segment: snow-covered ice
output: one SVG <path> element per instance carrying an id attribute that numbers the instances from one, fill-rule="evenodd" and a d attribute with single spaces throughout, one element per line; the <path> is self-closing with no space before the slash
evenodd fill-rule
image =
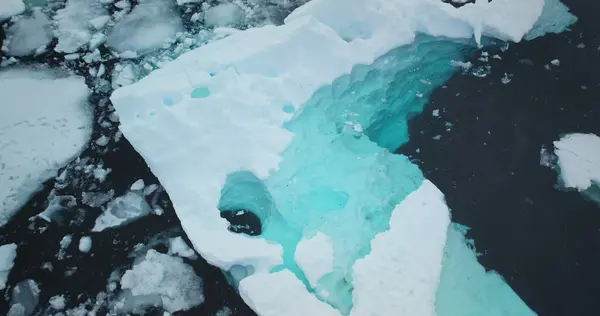
<path id="1" fill-rule="evenodd" d="M 191 259 L 196 258 L 196 254 L 193 249 L 191 249 L 183 239 L 182 237 L 177 237 L 169 239 L 169 254 L 189 258 Z"/>
<path id="2" fill-rule="evenodd" d="M 300 268 L 301 268 L 310 284 L 315 289 L 319 280 L 327 274 L 333 271 L 334 265 L 333 261 L 334 255 L 334 249 L 329 237 L 319 231 L 315 236 L 301 240 L 298 244 L 296 249 L 294 258 Z"/>
<path id="3" fill-rule="evenodd" d="M 443 194 L 430 182 L 425 180 L 419 189 L 413 192 L 396 207 L 390 221 L 390 229 L 374 237 L 371 243 L 371 253 L 364 258 L 357 261 L 354 267 L 354 306 L 350 314 L 352 316 L 365 315 L 408 315 L 435 316 L 435 299 L 442 268 L 442 262 L 448 227 L 450 223 L 450 212 L 445 203 Z"/>
<path id="4" fill-rule="evenodd" d="M 233 26 L 241 24 L 245 18 L 245 14 L 243 10 L 237 5 L 233 3 L 223 3 L 216 6 L 208 8 L 204 14 L 204 24 L 209 27 L 218 27 Z"/>
<path id="5" fill-rule="evenodd" d="M 13 243 L 14 244 L 7 244 L 0 246 L 0 290 L 2 290 L 6 287 L 6 283 L 9 274 L 14 264 L 14 259 L 15 261 L 16 255 L 17 245 Z"/>
<path id="6" fill-rule="evenodd" d="M 87 143 L 91 132 L 92 119 L 91 112 L 87 107 L 87 99 L 89 91 L 82 78 L 41 70 L 11 69 L 0 72 L 0 93 L 3 99 L 3 104 L 0 108 L 0 179 L 0 202 L 2 206 L 0 214 L 0 226 L 6 223 L 18 208 L 22 206 L 32 194 L 40 188 L 42 182 L 56 175 L 57 169 L 80 152 Z"/>
<path id="7" fill-rule="evenodd" d="M 555 153 L 558 158 L 558 166 L 560 170 L 560 175 L 563 185 L 567 188 L 572 188 L 582 192 L 595 184 L 600 186 L 600 137 L 594 134 L 571 133 L 564 136 L 559 140 L 554 142 Z"/>
<path id="8" fill-rule="evenodd" d="M 262 316 L 304 316 L 308 315 L 331 316 L 343 316 L 340 312 L 315 297 L 306 291 L 304 284 L 296 278 L 294 274 L 288 270 L 284 270 L 279 272 L 269 274 L 265 273 L 258 273 L 244 279 L 240 282 L 239 288 L 240 294 L 246 303 L 258 314 Z"/>
<path id="9" fill-rule="evenodd" d="M 25 11 L 25 5 L 22 0 L 3 0 L 1 1 L 0 2 L 0 22 L 1 22 L 13 16 L 20 14 Z"/>
<path id="10" fill-rule="evenodd" d="M 57 295 L 52 297 L 51 297 L 49 301 L 50 306 L 55 310 L 63 310 L 65 307 L 65 297 L 62 295 Z"/>
<path id="11" fill-rule="evenodd" d="M 166 41 L 174 37 L 179 32 L 183 30 L 182 23 L 179 16 L 175 2 L 159 0 L 141 0 L 139 4 L 134 8 L 130 14 L 126 16 L 117 23 L 108 34 L 106 44 L 111 48 L 120 53 L 128 51 L 135 52 L 139 54 L 143 54 L 158 48 L 162 48 Z"/>
<path id="12" fill-rule="evenodd" d="M 145 255 L 144 260 L 134 265 L 132 269 L 126 271 L 121 280 L 121 285 L 122 289 L 130 291 L 132 295 L 125 304 L 129 308 L 135 308 L 139 304 L 157 304 L 167 311 L 171 313 L 182 310 L 187 310 L 204 302 L 202 285 L 202 281 L 195 273 L 192 267 L 184 263 L 182 259 L 163 254 L 151 249 Z"/>
<path id="13" fill-rule="evenodd" d="M 53 37 L 50 20 L 39 8 L 34 8 L 33 12 L 31 16 L 23 17 L 19 19 L 6 30 L 7 37 L 8 39 L 6 43 L 7 53 L 8 56 L 24 56 L 32 54 L 41 49 L 44 49 L 48 43 L 49 44 Z"/>

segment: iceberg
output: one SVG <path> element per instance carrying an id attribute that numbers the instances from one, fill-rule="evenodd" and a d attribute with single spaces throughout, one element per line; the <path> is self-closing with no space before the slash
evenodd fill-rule
<path id="1" fill-rule="evenodd" d="M 429 94 L 457 71 L 453 61 L 465 59 L 475 48 L 469 41 L 482 42 L 482 35 L 508 41 L 520 41 L 534 26 L 544 9 L 544 0 L 521 1 L 511 0 L 480 1 L 457 8 L 436 0 L 314 0 L 291 12 L 283 25 L 252 28 L 192 50 L 135 83 L 117 89 L 110 97 L 120 118 L 122 132 L 142 156 L 168 192 L 178 216 L 196 251 L 210 263 L 226 271 L 246 302 L 260 315 L 386 315 L 393 311 L 403 315 L 465 315 L 529 315 L 534 314 L 497 274 L 484 271 L 458 228 L 450 225 L 450 214 L 442 194 L 407 157 L 391 153 L 408 139 L 407 120 L 421 112 Z M 251 228 L 238 223 L 242 217 L 253 223 Z M 447 306 L 455 298 L 462 299 L 460 306 Z"/>

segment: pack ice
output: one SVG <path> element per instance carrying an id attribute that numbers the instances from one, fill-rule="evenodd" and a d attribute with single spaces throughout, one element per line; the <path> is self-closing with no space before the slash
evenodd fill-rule
<path id="1" fill-rule="evenodd" d="M 428 94 L 451 76 L 454 69 L 450 60 L 461 60 L 471 38 L 480 43 L 482 35 L 519 42 L 533 27 L 542 28 L 538 20 L 556 2 L 504 0 L 478 1 L 458 9 L 436 0 L 313 0 L 288 15 L 283 25 L 248 29 L 185 54 L 136 83 L 116 90 L 110 97 L 121 119 L 121 130 L 152 169 L 170 195 L 179 218 L 196 250 L 209 262 L 226 271 L 248 305 L 261 315 L 535 315 L 497 274 L 486 272 L 465 240 L 463 228 L 450 224 L 450 214 L 441 192 L 405 157 L 391 152 L 408 139 L 407 117 L 420 112 Z M 238 229 L 222 218 L 221 213 L 236 216 L 254 215 L 261 223 L 254 236 L 231 232 Z M 565 6 L 554 19 L 565 27 L 573 21 Z"/>

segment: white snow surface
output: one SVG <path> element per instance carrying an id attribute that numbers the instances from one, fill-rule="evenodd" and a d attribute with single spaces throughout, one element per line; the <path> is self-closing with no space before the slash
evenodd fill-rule
<path id="1" fill-rule="evenodd" d="M 11 244 L 7 244 L 0 246 L 0 290 L 3 290 L 6 286 L 6 282 L 11 269 L 12 269 L 16 255 L 17 245 L 13 243 Z"/>
<path id="2" fill-rule="evenodd" d="M 244 11 L 237 5 L 233 3 L 223 3 L 216 6 L 210 8 L 205 12 L 204 17 L 204 22 L 205 26 L 212 27 L 222 27 L 240 24 L 245 17 Z"/>
<path id="3" fill-rule="evenodd" d="M 7 38 L 9 39 L 6 44 L 8 56 L 26 56 L 34 53 L 39 49 L 43 49 L 52 40 L 53 36 L 50 26 L 50 19 L 38 8 L 34 8 L 32 16 L 24 17 L 18 20 L 6 30 Z"/>
<path id="4" fill-rule="evenodd" d="M 179 17 L 178 10 L 173 1 L 155 0 L 141 0 L 139 4 L 133 9 L 131 13 L 119 21 L 108 34 L 106 44 L 114 50 L 120 53 L 131 51 L 141 54 L 149 52 L 155 49 L 162 48 L 166 41 L 173 37 L 179 32 L 183 30 L 182 22 Z"/>
<path id="5" fill-rule="evenodd" d="M 22 0 L 3 0 L 1 1 L 0 2 L 0 22 L 1 22 L 13 16 L 23 13 L 25 10 L 25 5 Z"/>
<path id="6" fill-rule="evenodd" d="M 90 41 L 95 30 L 90 21 L 95 21 L 96 18 L 104 16 L 108 13 L 106 9 L 98 0 L 68 0 L 64 8 L 57 11 L 54 17 L 56 24 L 55 35 L 58 39 L 58 43 L 55 49 L 58 52 L 71 53 L 75 52 Z"/>
<path id="7" fill-rule="evenodd" d="M 264 273 L 258 273 L 244 279 L 239 283 L 239 290 L 240 294 L 244 300 L 258 315 L 265 316 L 304 316 L 308 315 L 329 316 L 341 316 L 340 312 L 329 305 L 319 300 L 307 291 L 303 283 L 289 270 L 282 270 L 282 271 L 270 274 Z"/>
<path id="8" fill-rule="evenodd" d="M 334 249 L 330 237 L 320 232 L 319 231 L 316 235 L 310 238 L 303 238 L 298 244 L 295 252 L 294 259 L 303 272 L 312 287 L 315 288 L 320 279 L 327 274 L 333 271 Z"/>
<path id="9" fill-rule="evenodd" d="M 23 205 L 32 194 L 40 188 L 42 182 L 56 175 L 57 169 L 80 152 L 86 144 L 91 133 L 92 117 L 91 111 L 87 107 L 87 99 L 89 92 L 83 78 L 63 75 L 43 70 L 9 69 L 0 72 L 0 91 L 3 101 L 0 112 L 0 226 L 4 225 L 19 207 Z"/>
<path id="10" fill-rule="evenodd" d="M 392 49 L 412 42 L 417 32 L 454 38 L 467 38 L 487 35 L 518 42 L 531 28 L 541 13 L 544 1 L 495 0 L 491 3 L 481 2 L 457 8 L 437 0 L 313 0 L 292 13 L 281 26 L 268 26 L 246 30 L 188 52 L 134 84 L 117 89 L 110 98 L 120 117 L 120 129 L 146 161 L 169 194 L 182 225 L 197 251 L 210 263 L 226 271 L 239 265 L 255 273 L 240 281 L 240 291 L 248 304 L 261 315 L 329 315 L 340 314 L 307 292 L 303 284 L 289 271 L 267 274 L 270 269 L 282 263 L 282 247 L 262 239 L 233 233 L 228 230 L 229 223 L 220 216 L 217 208 L 226 177 L 231 172 L 247 169 L 263 180 L 280 165 L 282 153 L 294 136 L 281 125 L 292 117 L 281 109 L 286 104 L 300 110 L 317 89 L 348 73 L 356 64 L 369 64 Z M 435 273 L 439 273 L 438 250 L 444 243 L 436 238 L 447 231 L 440 218 L 436 216 L 438 231 L 425 239 L 430 249 L 413 253 L 420 258 L 432 253 L 431 263 L 421 266 L 410 260 L 402 262 L 401 266 L 388 272 L 390 277 L 415 273 L 409 281 L 421 285 L 413 295 L 417 300 L 410 308 L 417 310 L 431 298 Z M 374 304 L 360 301 L 367 296 L 357 289 L 357 304 Z M 406 287 L 400 286 L 390 296 L 405 293 Z M 398 257 L 406 248 L 390 248 Z M 367 261 L 357 268 L 359 273 L 369 265 Z M 387 238 L 381 237 L 379 243 L 384 247 Z M 434 210 L 423 208 L 429 216 Z M 418 221 L 424 218 L 418 216 L 410 221 Z M 370 286 L 369 282 L 363 280 L 362 286 Z"/>
<path id="11" fill-rule="evenodd" d="M 435 299 L 442 267 L 443 256 L 448 227 L 450 223 L 450 213 L 441 191 L 429 181 L 425 180 L 418 190 L 414 191 L 395 208 L 390 221 L 390 229 L 375 236 L 371 242 L 371 253 L 364 258 L 357 261 L 353 267 L 354 283 L 353 299 L 354 305 L 349 316 L 370 315 L 406 315 L 435 316 Z"/>
<path id="12" fill-rule="evenodd" d="M 558 165 L 560 169 L 560 175 L 564 186 L 582 191 L 589 188 L 593 184 L 600 185 L 600 137 L 594 134 L 588 134 L 575 133 L 565 135 L 559 140 L 554 142 L 555 153 L 558 158 Z"/>
<path id="13" fill-rule="evenodd" d="M 171 313 L 182 310 L 187 310 L 202 303 L 204 299 L 202 287 L 202 281 L 195 273 L 192 267 L 184 263 L 182 259 L 163 254 L 151 249 L 146 254 L 144 260 L 133 266 L 133 268 L 126 271 L 121 280 L 121 288 L 130 290 L 134 297 L 137 296 L 158 296 L 163 307 L 166 311 Z"/>

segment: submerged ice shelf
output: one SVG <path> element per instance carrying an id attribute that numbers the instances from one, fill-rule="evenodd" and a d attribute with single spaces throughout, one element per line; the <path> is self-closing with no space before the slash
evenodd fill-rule
<path id="1" fill-rule="evenodd" d="M 118 89 L 111 98 L 121 120 L 121 130 L 147 162 L 169 193 L 183 226 L 197 251 L 209 262 L 228 272 L 247 303 L 260 315 L 305 314 L 334 315 L 370 315 L 375 305 L 382 314 L 400 308 L 408 313 L 453 315 L 527 315 L 534 314 L 498 275 L 485 272 L 457 227 L 449 225 L 449 212 L 442 195 L 406 157 L 390 153 L 409 137 L 405 126 L 410 116 L 420 112 L 428 94 L 445 82 L 455 69 L 450 60 L 461 60 L 474 48 L 462 42 L 474 36 L 478 42 L 483 34 L 517 42 L 529 32 L 545 9 L 543 0 L 531 1 L 520 6 L 512 0 L 501 0 L 456 8 L 438 1 L 367 1 L 315 0 L 291 13 L 283 26 L 249 29 L 189 52 L 135 84 Z M 233 216 L 253 214 L 261 224 L 255 236 L 231 233 L 221 211 Z M 318 247 L 304 252 L 302 245 L 317 237 Z M 456 40 L 428 37 L 419 33 Z M 311 260 L 323 255 L 325 260 Z M 510 15 L 511 25 L 504 23 Z"/>

